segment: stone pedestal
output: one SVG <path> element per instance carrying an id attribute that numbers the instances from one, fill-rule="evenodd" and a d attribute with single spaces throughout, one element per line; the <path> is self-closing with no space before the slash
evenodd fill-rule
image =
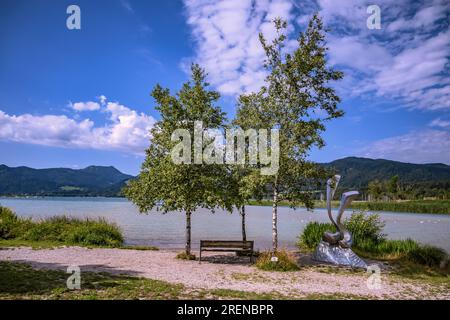
<path id="1" fill-rule="evenodd" d="M 367 268 L 367 264 L 360 258 L 349 248 L 343 248 L 338 245 L 331 245 L 327 242 L 321 241 L 315 251 L 313 255 L 313 259 L 317 261 L 329 263 L 337 265 L 349 266 L 355 268 Z"/>

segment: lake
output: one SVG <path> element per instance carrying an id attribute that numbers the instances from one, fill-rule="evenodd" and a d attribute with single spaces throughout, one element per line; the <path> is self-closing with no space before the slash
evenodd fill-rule
<path id="1" fill-rule="evenodd" d="M 163 248 L 183 248 L 185 236 L 185 214 L 178 212 L 163 214 L 155 211 L 148 214 L 140 214 L 135 206 L 124 198 L 68 198 L 50 197 L 48 198 L 0 198 L 0 205 L 13 209 L 19 216 L 37 219 L 57 215 L 65 214 L 74 217 L 102 217 L 119 225 L 123 232 L 126 244 L 133 245 L 151 245 Z M 400 239 L 411 238 L 420 242 L 441 247 L 450 253 L 450 215 L 424 214 L 389 212 L 378 212 L 386 224 L 384 231 L 390 239 Z M 192 214 L 192 226 L 193 248 L 198 248 L 200 239 L 241 239 L 241 223 L 240 216 L 236 211 L 232 214 L 219 210 L 214 213 L 201 209 Z M 280 246 L 294 248 L 298 236 L 306 224 L 311 221 L 328 222 L 329 220 L 325 209 L 316 209 L 312 213 L 303 208 L 295 210 L 280 206 L 278 225 Z M 255 247 L 261 250 L 271 248 L 271 207 L 257 206 L 248 206 L 246 219 L 247 225 L 247 239 L 255 241 Z M 350 211 L 343 216 L 350 216 Z"/>

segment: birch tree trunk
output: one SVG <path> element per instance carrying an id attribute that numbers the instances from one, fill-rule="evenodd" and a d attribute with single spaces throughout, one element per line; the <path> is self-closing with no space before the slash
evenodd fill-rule
<path id="1" fill-rule="evenodd" d="M 186 255 L 189 257 L 191 253 L 191 213 L 190 211 L 186 211 L 186 245 L 185 247 Z"/>
<path id="2" fill-rule="evenodd" d="M 242 224 L 242 241 L 246 241 L 246 229 L 245 214 L 246 216 L 245 210 L 245 206 L 242 206 L 240 209 L 241 218 Z"/>
<path id="3" fill-rule="evenodd" d="M 277 250 L 278 246 L 278 241 L 277 222 L 277 210 L 278 196 L 278 192 L 276 187 L 274 187 L 273 193 L 273 197 L 272 216 L 272 245 L 274 254 Z"/>

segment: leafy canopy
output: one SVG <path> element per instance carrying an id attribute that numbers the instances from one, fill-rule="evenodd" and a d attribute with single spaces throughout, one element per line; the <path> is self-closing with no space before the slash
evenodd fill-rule
<path id="1" fill-rule="evenodd" d="M 344 111 L 338 109 L 337 105 L 340 101 L 334 90 L 328 83 L 342 79 L 343 74 L 327 66 L 326 54 L 325 31 L 321 20 L 316 14 L 310 21 L 307 29 L 299 35 L 297 48 L 291 53 L 286 53 L 285 45 L 286 39 L 285 31 L 287 26 L 286 22 L 280 19 L 274 19 L 277 36 L 270 44 L 261 33 L 260 40 L 267 56 L 264 65 L 268 73 L 265 83 L 257 93 L 244 94 L 239 97 L 239 106 L 235 122 L 244 129 L 251 128 L 278 128 L 280 133 L 280 152 L 279 169 L 277 174 L 266 178 L 265 184 L 269 189 L 277 191 L 278 200 L 289 200 L 293 206 L 301 202 L 311 207 L 312 203 L 308 188 L 316 188 L 313 183 L 317 183 L 325 175 L 325 170 L 306 160 L 309 150 L 314 146 L 321 147 L 325 144 L 320 134 L 325 130 L 325 121 L 342 116 Z"/>
<path id="2" fill-rule="evenodd" d="M 142 166 L 140 174 L 125 189 L 125 195 L 135 203 L 141 212 L 146 212 L 156 206 L 164 212 L 173 211 L 181 211 L 192 212 L 198 207 L 213 209 L 218 206 L 226 207 L 225 195 L 221 184 L 226 174 L 225 167 L 217 164 L 194 164 L 193 157 L 194 144 L 191 142 L 191 164 L 175 164 L 171 157 L 171 150 L 180 141 L 171 141 L 171 136 L 175 129 L 187 129 L 192 137 L 194 136 L 194 121 L 203 121 L 203 128 L 222 129 L 225 121 L 225 116 L 219 107 L 215 105 L 220 96 L 216 91 L 208 90 L 208 84 L 205 80 L 206 74 L 196 63 L 191 66 L 192 74 L 191 80 L 183 84 L 181 90 L 175 95 L 171 95 L 169 89 L 164 89 L 158 84 L 153 90 L 151 94 L 157 103 L 156 109 L 160 112 L 161 118 L 151 131 L 152 137 L 151 145 L 146 151 L 146 158 Z"/>

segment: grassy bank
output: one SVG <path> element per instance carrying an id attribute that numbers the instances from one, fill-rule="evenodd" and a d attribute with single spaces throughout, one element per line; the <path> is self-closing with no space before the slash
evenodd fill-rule
<path id="1" fill-rule="evenodd" d="M 357 210 L 384 211 L 418 213 L 448 214 L 450 214 L 450 200 L 412 200 L 408 201 L 374 202 L 361 201 L 353 202 L 349 208 Z M 272 206 L 272 202 L 267 200 L 259 201 L 252 200 L 249 205 Z M 326 208 L 326 202 L 324 201 L 314 201 L 314 208 Z M 278 206 L 289 206 L 289 202 L 285 201 L 281 201 Z M 333 201 L 332 203 L 333 207 L 339 207 L 339 201 Z"/>
<path id="2" fill-rule="evenodd" d="M 4 207 L 0 207 L 0 242 L 20 245 L 33 244 L 40 245 L 44 247 L 63 245 L 97 246 L 108 247 L 119 247 L 123 246 L 123 236 L 118 226 L 108 222 L 103 219 L 78 219 L 61 216 L 35 221 L 28 218 L 21 218 L 9 209 Z"/>

